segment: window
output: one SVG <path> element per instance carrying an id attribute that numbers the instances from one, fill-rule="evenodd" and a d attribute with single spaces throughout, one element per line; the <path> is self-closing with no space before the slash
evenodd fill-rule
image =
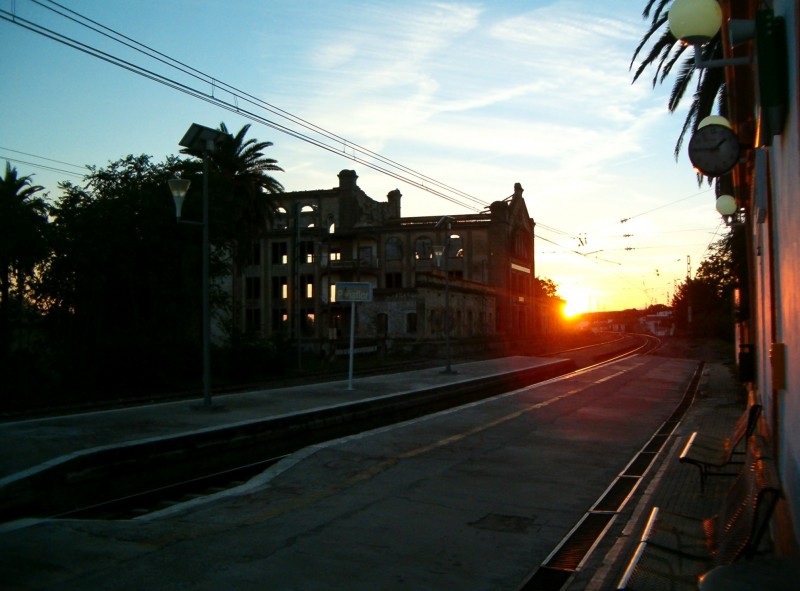
<path id="1" fill-rule="evenodd" d="M 277 309 L 272 311 L 272 331 L 284 331 L 288 329 L 288 314 L 286 309 Z"/>
<path id="2" fill-rule="evenodd" d="M 314 243 L 310 241 L 303 241 L 298 243 L 298 252 L 299 260 L 303 263 L 314 263 Z"/>
<path id="3" fill-rule="evenodd" d="M 430 238 L 425 237 L 421 237 L 416 240 L 415 245 L 415 260 L 430 260 L 432 253 L 432 242 Z"/>
<path id="4" fill-rule="evenodd" d="M 313 277 L 307 276 L 302 276 L 301 279 L 302 292 L 305 298 L 312 298 L 314 291 Z"/>
<path id="5" fill-rule="evenodd" d="M 516 257 L 527 259 L 532 256 L 532 238 L 525 232 L 519 229 L 514 236 L 514 253 Z"/>
<path id="6" fill-rule="evenodd" d="M 398 272 L 394 272 L 390 273 L 385 273 L 385 287 L 388 289 L 397 289 L 402 288 L 402 273 Z"/>
<path id="7" fill-rule="evenodd" d="M 448 256 L 453 257 L 464 257 L 463 240 L 460 235 L 456 234 L 452 234 L 449 239 L 450 241 L 449 243 Z"/>
<path id="8" fill-rule="evenodd" d="M 384 313 L 379 313 L 377 316 L 377 329 L 379 337 L 385 338 L 388 334 L 388 314 Z"/>
<path id="9" fill-rule="evenodd" d="M 305 309 L 301 311 L 300 323 L 301 321 L 301 329 L 303 334 L 310 335 L 314 334 L 315 322 L 315 315 L 311 312 Z"/>
<path id="10" fill-rule="evenodd" d="M 408 313 L 406 316 L 406 334 L 417 334 L 417 313 Z"/>
<path id="11" fill-rule="evenodd" d="M 286 242 L 281 242 L 277 243 L 272 243 L 272 265 L 286 265 L 288 262 L 288 247 Z"/>
<path id="12" fill-rule="evenodd" d="M 276 229 L 286 229 L 288 226 L 288 215 L 286 209 L 283 207 L 278 207 L 276 210 L 273 221 L 273 227 Z"/>
<path id="13" fill-rule="evenodd" d="M 370 266 L 372 263 L 372 247 L 368 246 L 359 247 L 359 264 L 362 266 Z"/>
<path id="14" fill-rule="evenodd" d="M 288 295 L 288 281 L 286 277 L 272 277 L 272 298 L 277 300 L 278 299 L 287 299 Z"/>
<path id="15" fill-rule="evenodd" d="M 387 261 L 392 260 L 401 260 L 403 253 L 403 246 L 402 242 L 399 238 L 395 237 L 391 237 L 386 241 L 385 248 L 385 258 Z"/>
<path id="16" fill-rule="evenodd" d="M 261 284 L 260 277 L 246 277 L 245 282 L 245 295 L 246 299 L 251 300 L 260 299 L 261 295 Z"/>
<path id="17" fill-rule="evenodd" d="M 248 263 L 252 265 L 261 265 L 261 245 L 260 241 L 253 241 L 251 246 Z"/>
<path id="18" fill-rule="evenodd" d="M 249 333 L 256 333 L 261 331 L 261 308 L 247 308 L 245 311 L 245 330 Z"/>
<path id="19" fill-rule="evenodd" d="M 331 248 L 330 253 L 330 261 L 340 261 L 341 259 L 341 252 L 339 248 Z"/>

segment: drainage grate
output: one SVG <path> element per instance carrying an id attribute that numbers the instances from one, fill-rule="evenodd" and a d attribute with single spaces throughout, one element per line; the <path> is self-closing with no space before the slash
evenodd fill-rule
<path id="1" fill-rule="evenodd" d="M 607 512 L 615 512 L 619 510 L 634 488 L 639 481 L 638 477 L 621 476 L 611 486 L 593 508 L 592 511 Z"/>
<path id="2" fill-rule="evenodd" d="M 596 542 L 614 516 L 611 514 L 591 513 L 586 515 L 579 525 L 575 528 L 564 542 L 545 564 L 546 567 L 564 570 L 576 570 L 581 562 Z"/>
<path id="3" fill-rule="evenodd" d="M 671 435 L 671 434 L 679 424 L 679 420 L 674 419 L 670 419 L 664 423 L 658 433 L 658 435 L 662 435 L 667 436 Z"/>
<path id="4" fill-rule="evenodd" d="M 518 591 L 556 591 L 561 589 L 567 582 L 573 573 L 570 571 L 566 571 L 544 567 L 540 567 L 531 578 L 527 580 Z"/>
<path id="5" fill-rule="evenodd" d="M 680 421 L 693 400 L 704 365 L 700 363 L 686 391 L 682 401 L 648 444 L 629 465 L 625 471 L 604 494 L 594 507 L 568 535 L 549 558 L 519 587 L 517 591 L 561 591 L 600 538 L 615 516 L 620 507 L 624 503 Z"/>
<path id="6" fill-rule="evenodd" d="M 629 476 L 642 476 L 650 465 L 655 457 L 654 453 L 643 452 L 638 454 L 622 475 Z"/>
<path id="7" fill-rule="evenodd" d="M 667 435 L 657 434 L 651 440 L 647 445 L 642 451 L 650 453 L 657 453 L 661 448 L 664 444 L 667 439 Z"/>

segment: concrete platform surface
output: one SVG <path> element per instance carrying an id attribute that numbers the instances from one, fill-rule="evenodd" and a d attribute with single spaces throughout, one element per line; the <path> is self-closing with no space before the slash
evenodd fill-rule
<path id="1" fill-rule="evenodd" d="M 3 478 L 70 453 L 157 437 L 187 433 L 203 429 L 270 417 L 274 417 L 363 400 L 415 391 L 558 364 L 560 359 L 516 356 L 458 364 L 453 366 L 457 374 L 442 374 L 442 367 L 353 379 L 351 390 L 349 380 L 214 396 L 213 403 L 223 408 L 209 412 L 202 409 L 202 400 L 164 403 L 120 409 L 14 422 L 0 423 L 0 475 L 0 485 Z"/>
<path id="2" fill-rule="evenodd" d="M 698 364 L 693 360 L 647 357 L 628 360 L 423 418 L 299 451 L 241 487 L 130 521 L 51 520 L 0 532 L 0 578 L 7 589 L 510 589 L 540 564 L 677 405 Z M 3 445 L 29 437 L 21 467 L 52 458 L 60 443 L 79 449 L 251 419 L 256 414 L 277 415 L 444 383 L 521 369 L 550 360 L 515 358 L 455 366 L 457 375 L 443 375 L 437 369 L 357 380 L 351 392 L 344 383 L 311 386 L 309 391 L 251 393 L 224 398 L 226 412 L 201 414 L 185 403 L 5 425 L 0 434 Z M 614 553 L 602 544 L 573 580 L 574 585 L 606 587 L 624 557 L 624 549 L 612 544 L 626 532 L 616 532 L 606 541 L 618 549 Z M 665 491 L 671 484 L 652 478 Z M 664 447 L 669 453 L 677 440 Z"/>

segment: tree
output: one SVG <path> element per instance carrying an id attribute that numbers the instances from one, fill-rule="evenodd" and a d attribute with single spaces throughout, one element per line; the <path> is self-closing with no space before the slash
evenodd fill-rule
<path id="1" fill-rule="evenodd" d="M 744 251 L 743 232 L 736 231 L 725 236 L 710 247 L 710 252 L 700 265 L 694 279 L 689 278 L 678 287 L 672 301 L 677 327 L 698 336 L 714 336 L 726 338 L 730 336 L 730 316 L 733 304 L 733 292 L 735 288 L 746 289 L 747 279 L 743 273 L 746 268 L 746 260 Z"/>
<path id="2" fill-rule="evenodd" d="M 0 183 L 0 351 L 5 359 L 10 343 L 10 331 L 12 311 L 12 299 L 21 304 L 26 295 L 28 279 L 33 275 L 36 265 L 46 258 L 48 251 L 47 233 L 48 223 L 48 205 L 44 198 L 38 195 L 44 187 L 32 184 L 30 176 L 19 177 L 16 169 L 7 162 L 4 176 Z"/>
<path id="3" fill-rule="evenodd" d="M 557 285 L 550 278 L 535 277 L 533 291 L 535 296 L 554 298 L 558 297 L 557 290 Z"/>
<path id="4" fill-rule="evenodd" d="M 164 163 L 153 163 L 149 156 L 129 156 L 101 168 L 91 167 L 82 187 L 68 182 L 60 183 L 62 194 L 53 208 L 52 236 L 53 252 L 44 267 L 38 295 L 46 311 L 51 344 L 61 366 L 63 386 L 71 382 L 88 391 L 113 382 L 118 389 L 143 390 L 176 386 L 175 366 L 188 375 L 200 375 L 197 365 L 200 322 L 200 239 L 196 228 L 176 225 L 167 182 L 184 163 L 173 156 Z"/>
<path id="5" fill-rule="evenodd" d="M 267 226 L 266 221 L 271 218 L 277 207 L 275 195 L 283 192 L 283 185 L 268 173 L 284 170 L 277 165 L 277 161 L 264 155 L 264 151 L 274 144 L 270 142 L 260 142 L 253 138 L 245 139 L 251 125 L 245 125 L 234 135 L 230 135 L 226 124 L 221 122 L 218 130 L 228 135 L 228 139 L 223 140 L 209 156 L 210 170 L 210 216 L 213 242 L 232 248 L 236 261 L 249 252 L 248 246 L 256 239 L 262 236 Z M 203 152 L 184 148 L 181 152 L 202 160 Z"/>
<path id="6" fill-rule="evenodd" d="M 726 93 L 723 68 L 696 69 L 693 55 L 685 56 L 687 46 L 675 38 L 667 26 L 668 6 L 673 0 L 648 0 L 643 13 L 644 20 L 650 18 L 650 27 L 633 53 L 630 65 L 631 69 L 648 44 L 652 44 L 639 64 L 634 74 L 633 83 L 649 68 L 655 68 L 652 80 L 653 86 L 663 83 L 678 64 L 678 69 L 668 101 L 668 110 L 675 113 L 697 74 L 697 85 L 683 125 L 675 145 L 674 154 L 677 160 L 686 134 L 690 131 L 695 131 L 699 122 L 711 113 L 716 103 L 719 113 L 724 116 L 727 112 Z M 711 41 L 701 48 L 703 60 L 720 59 L 723 51 L 721 36 L 719 32 Z"/>

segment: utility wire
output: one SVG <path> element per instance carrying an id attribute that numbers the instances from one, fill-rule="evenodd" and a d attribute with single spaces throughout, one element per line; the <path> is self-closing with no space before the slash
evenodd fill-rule
<path id="1" fill-rule="evenodd" d="M 67 162 L 46 157 L 2 146 L 0 146 L 0 150 L 4 150 L 18 154 L 52 162 L 84 170 L 88 168 L 84 165 L 79 165 Z"/>
<path id="2" fill-rule="evenodd" d="M 79 178 L 83 178 L 83 174 L 54 167 L 42 164 L 31 162 L 8 156 L 0 155 L 0 159 L 42 169 L 60 173 L 72 176 Z"/>
<path id="3" fill-rule="evenodd" d="M 689 199 L 706 193 L 710 191 L 710 189 L 699 192 L 693 194 L 679 199 L 672 202 L 661 205 L 652 209 L 646 211 L 620 220 L 619 223 L 623 224 L 631 220 L 648 214 L 673 205 L 675 204 Z"/>
<path id="4" fill-rule="evenodd" d="M 51 0 L 47 0 L 48 6 L 38 0 L 30 0 L 35 4 L 127 47 L 210 86 L 211 94 L 184 84 L 148 69 L 93 47 L 5 11 L 3 19 L 118 66 L 236 113 L 281 132 L 351 160 L 440 197 L 462 207 L 475 210 L 477 205 L 484 208 L 486 201 L 466 193 L 374 152 L 228 84 L 183 63 Z M 323 138 L 334 145 L 266 119 L 239 106 L 239 101 L 267 111 Z M 232 95 L 233 103 L 225 101 L 215 94 L 218 88 Z"/>

